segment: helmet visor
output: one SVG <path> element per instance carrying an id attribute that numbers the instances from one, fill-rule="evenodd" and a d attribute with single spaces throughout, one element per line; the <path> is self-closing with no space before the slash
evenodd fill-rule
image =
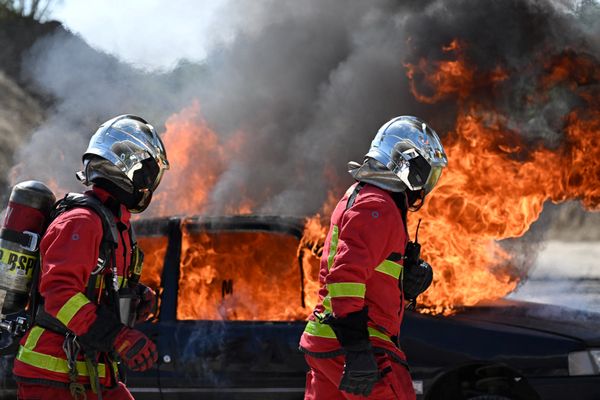
<path id="1" fill-rule="evenodd" d="M 426 195 L 433 190 L 439 179 L 443 169 L 443 165 L 437 165 L 433 166 L 422 156 L 414 149 L 409 149 L 398 153 L 393 159 L 394 165 L 393 172 L 407 185 L 409 189 L 414 191 L 423 189 Z"/>
<path id="2" fill-rule="evenodd" d="M 154 159 L 149 157 L 139 163 L 140 167 L 134 171 L 132 179 L 135 189 L 139 191 L 149 191 L 153 192 L 159 185 L 165 169 L 160 167 Z"/>
<path id="3" fill-rule="evenodd" d="M 436 185 L 440 178 L 442 173 L 443 167 L 441 166 L 433 166 L 431 169 L 430 173 L 425 185 L 424 184 L 424 189 L 426 194 L 430 193 Z"/>

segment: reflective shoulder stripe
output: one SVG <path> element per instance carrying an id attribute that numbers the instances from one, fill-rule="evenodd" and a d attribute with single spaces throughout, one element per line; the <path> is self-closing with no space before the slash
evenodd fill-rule
<path id="1" fill-rule="evenodd" d="M 331 298 L 342 297 L 357 297 L 364 298 L 366 290 L 366 286 L 364 283 L 344 282 L 339 283 L 335 283 L 327 284 L 327 289 Z"/>
<path id="2" fill-rule="evenodd" d="M 313 336 L 335 339 L 337 338 L 333 330 L 330 326 L 326 324 L 322 324 L 317 321 L 308 321 L 304 331 L 305 332 Z M 375 337 L 393 343 L 393 342 L 387 335 L 380 331 L 372 327 L 368 327 L 369 337 Z"/>
<path id="3" fill-rule="evenodd" d="M 375 268 L 375 272 L 376 271 L 389 275 L 396 279 L 399 279 L 403 266 L 397 263 L 390 260 L 385 260 Z"/>
<path id="4" fill-rule="evenodd" d="M 86 304 L 90 303 L 89 299 L 82 293 L 77 293 L 68 300 L 61 308 L 55 317 L 66 326 L 68 326 L 68 324 L 76 313 Z"/>
<path id="5" fill-rule="evenodd" d="M 41 353 L 28 349 L 21 345 L 16 358 L 23 363 L 42 369 L 59 373 L 69 374 L 69 369 L 67 360 Z M 89 376 L 86 363 L 82 361 L 76 361 L 78 376 Z M 98 363 L 98 376 L 102 378 L 106 377 L 106 367 L 104 363 Z"/>
<path id="6" fill-rule="evenodd" d="M 330 245 L 329 250 L 327 265 L 328 265 L 328 270 L 330 270 L 333 264 L 334 258 L 336 254 L 337 250 L 338 244 L 339 229 L 337 225 L 334 225 L 332 229 L 332 233 Z"/>

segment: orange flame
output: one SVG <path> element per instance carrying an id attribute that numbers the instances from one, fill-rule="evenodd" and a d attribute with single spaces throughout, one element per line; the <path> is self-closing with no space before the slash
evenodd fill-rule
<path id="1" fill-rule="evenodd" d="M 318 292 L 320 285 L 319 281 L 320 259 L 322 255 L 323 247 L 327 232 L 327 226 L 319 214 L 310 218 L 306 218 L 303 235 L 300 244 L 298 248 L 299 256 L 302 260 L 304 284 L 304 297 L 306 306 L 309 310 L 313 310 L 318 301 Z"/>
<path id="2" fill-rule="evenodd" d="M 177 318 L 181 320 L 194 319 L 213 320 L 293 320 L 304 319 L 308 310 L 303 307 L 301 272 L 297 253 L 298 239 L 288 234 L 281 234 L 273 232 L 255 232 L 227 231 L 191 233 L 186 230 L 184 225 L 182 249 L 181 272 L 179 284 Z"/>
<path id="3" fill-rule="evenodd" d="M 223 207 L 225 214 L 249 214 L 255 206 L 249 198 L 240 205 L 234 205 L 222 204 L 217 200 L 210 197 L 230 163 L 240 152 L 246 140 L 246 136 L 241 132 L 234 133 L 228 139 L 223 140 L 210 129 L 201 115 L 199 103 L 195 101 L 191 106 L 174 115 L 167 120 L 163 141 L 168 152 L 171 168 L 166 174 L 159 190 L 147 215 L 158 216 L 170 216 L 176 213 L 186 215 L 196 215 L 210 212 L 212 207 Z M 240 198 L 244 198 L 244 187 L 239 187 Z"/>
<path id="4" fill-rule="evenodd" d="M 414 233 L 418 219 L 424 219 L 418 236 L 423 247 L 423 257 L 433 265 L 435 277 L 431 288 L 421 296 L 422 312 L 449 314 L 458 306 L 499 298 L 511 292 L 526 275 L 515 263 L 513 256 L 498 243 L 500 239 L 522 236 L 539 216 L 547 200 L 558 202 L 579 198 L 588 209 L 600 208 L 600 100 L 600 96 L 587 84 L 600 81 L 600 67 L 592 57 L 567 52 L 536 63 L 544 70 L 537 82 L 537 91 L 526 98 L 529 105 L 547 101 L 552 91 L 558 88 L 569 90 L 580 99 L 581 107 L 572 110 L 563 121 L 563 144 L 554 150 L 526 140 L 507 114 L 480 98 L 481 93 L 493 94 L 510 81 L 511 76 L 522 71 L 510 71 L 500 65 L 486 72 L 471 66 L 464 56 L 466 45 L 457 40 L 444 48 L 445 54 L 453 59 L 435 61 L 421 60 L 416 65 L 405 64 L 414 98 L 429 105 L 455 97 L 458 110 L 454 129 L 442 136 L 450 164 L 420 213 L 409 215 L 409 232 Z M 298 242 L 294 237 L 261 232 L 184 232 L 182 255 L 178 319 L 272 320 L 304 319 L 317 301 L 319 259 L 328 224 L 317 215 L 307 220 L 303 238 Z M 243 133 L 232 134 L 228 140 L 221 140 L 200 116 L 200 106 L 196 103 L 169 119 L 164 137 L 173 167 L 161 187 L 159 215 L 171 215 L 170 209 L 193 215 L 209 212 L 214 202 L 211 197 L 229 161 L 238 154 L 246 139 Z M 333 184 L 320 215 L 330 215 L 339 197 L 338 184 Z M 251 213 L 255 206 L 250 199 L 241 207 L 225 207 L 224 213 Z M 337 182 L 335 173 L 329 169 L 324 172 L 330 182 Z M 240 198 L 244 198 L 244 188 L 240 188 Z"/>
<path id="5" fill-rule="evenodd" d="M 144 265 L 143 265 L 141 281 L 142 282 L 155 290 L 160 289 L 161 279 L 167 244 L 167 237 L 162 236 L 158 237 L 148 236 L 138 238 L 137 241 L 140 248 L 144 253 Z"/>
<path id="6" fill-rule="evenodd" d="M 584 112 L 575 109 L 566 117 L 564 130 L 565 144 L 556 150 L 526 143 L 520 134 L 510 129 L 508 116 L 479 102 L 472 96 L 474 71 L 459 54 L 456 61 L 431 63 L 421 60 L 418 70 L 423 73 L 432 70 L 424 80 L 433 85 L 436 94 L 424 97 L 418 93 L 414 83 L 416 67 L 409 65 L 407 72 L 417 99 L 431 104 L 453 93 L 459 98 L 459 110 L 455 129 L 445 137 L 444 144 L 449 160 L 449 165 L 436 189 L 419 215 L 411 215 L 410 230 L 414 232 L 417 217 L 424 220 L 419 236 L 423 244 L 424 258 L 434 266 L 435 276 L 433 285 L 420 299 L 431 313 L 450 312 L 456 305 L 472 305 L 482 300 L 499 298 L 512 291 L 523 276 L 511 262 L 511 256 L 495 241 L 523 235 L 540 214 L 545 201 L 550 200 L 557 202 L 577 198 L 588 208 L 597 208 L 600 203 L 600 139 L 600 118 L 598 105 L 591 104 L 596 98 L 580 88 L 579 97 L 591 107 Z M 574 89 L 587 80 L 597 79 L 600 69 L 598 64 L 590 65 L 589 58 L 579 58 L 572 54 L 566 54 L 553 62 L 539 85 L 543 89 L 562 84 Z M 494 85 L 508 76 L 504 71 L 499 81 L 496 68 L 495 73 L 478 79 L 478 85 Z M 449 69 L 447 65 L 460 65 L 459 69 Z"/>

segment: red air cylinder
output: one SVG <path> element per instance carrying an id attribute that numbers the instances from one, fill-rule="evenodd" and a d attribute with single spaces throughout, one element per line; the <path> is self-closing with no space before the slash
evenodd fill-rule
<path id="1" fill-rule="evenodd" d="M 15 185 L 11 193 L 3 222 L 0 229 L 0 314 L 9 314 L 24 310 L 27 304 L 29 292 L 34 270 L 38 263 L 39 255 L 39 243 L 46 226 L 51 209 L 56 200 L 52 191 L 43 183 L 36 181 L 26 181 Z"/>

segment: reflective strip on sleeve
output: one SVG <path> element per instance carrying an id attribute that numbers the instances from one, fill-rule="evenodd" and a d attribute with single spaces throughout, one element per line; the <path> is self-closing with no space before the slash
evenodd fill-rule
<path id="1" fill-rule="evenodd" d="M 337 338 L 333 330 L 329 325 L 320 323 L 317 321 L 308 321 L 306 326 L 304 332 L 313 336 L 335 339 Z M 370 338 L 375 337 L 393 343 L 393 341 L 387 335 L 380 331 L 371 327 L 367 327 Z"/>
<path id="2" fill-rule="evenodd" d="M 23 363 L 42 369 L 58 373 L 69 374 L 69 367 L 66 359 L 63 359 L 37 352 L 26 348 L 24 346 L 20 346 L 18 353 L 16 358 Z M 89 376 L 86 363 L 82 361 L 76 361 L 78 376 Z M 104 363 L 98 363 L 98 376 L 103 379 L 106 375 L 106 367 Z"/>
<path id="3" fill-rule="evenodd" d="M 364 298 L 366 290 L 366 287 L 364 283 L 344 282 L 340 283 L 333 283 L 327 284 L 327 288 L 330 298 L 343 297 L 355 297 Z"/>
<path id="4" fill-rule="evenodd" d="M 61 308 L 55 317 L 66 326 L 67 326 L 76 313 L 86 304 L 90 303 L 89 299 L 82 293 L 77 293 L 68 300 Z"/>
<path id="5" fill-rule="evenodd" d="M 385 260 L 375 268 L 375 272 L 376 271 L 389 275 L 396 279 L 399 279 L 403 268 L 403 266 L 390 260 Z"/>
<path id="6" fill-rule="evenodd" d="M 333 264 L 334 258 L 336 254 L 338 245 L 338 241 L 339 229 L 337 225 L 334 225 L 332 229 L 332 233 L 329 250 L 328 258 L 327 262 L 328 268 L 328 270 L 330 270 Z"/>

